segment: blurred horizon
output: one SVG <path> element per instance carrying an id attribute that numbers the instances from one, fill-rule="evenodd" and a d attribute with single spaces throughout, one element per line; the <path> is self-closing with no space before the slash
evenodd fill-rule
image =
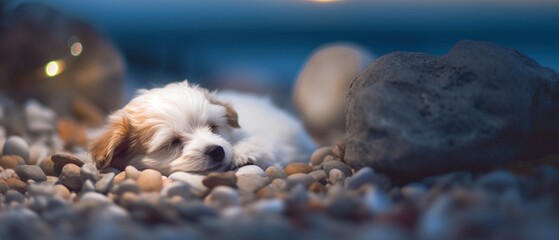
<path id="1" fill-rule="evenodd" d="M 458 40 L 465 39 L 490 42 L 522 51 L 544 66 L 559 70 L 559 1 L 509 1 L 505 0 L 479 1 L 454 0 L 450 1 L 427 0 L 423 1 L 401 0 L 396 1 L 314 0 L 293 0 L 275 1 L 271 0 L 213 1 L 194 0 L 188 1 L 167 0 L 161 1 L 106 1 L 35 0 L 31 1 L 6 1 L 8 8 L 27 2 L 33 2 L 47 5 L 71 17 L 82 20 L 90 24 L 113 42 L 125 57 L 128 68 L 127 81 L 128 99 L 135 88 L 185 79 L 210 87 L 238 87 L 240 81 L 255 88 L 250 90 L 285 97 L 285 91 L 290 91 L 299 73 L 312 52 L 323 45 L 338 42 L 345 42 L 364 47 L 377 57 L 393 51 L 425 52 L 438 55 L 447 52 Z M 284 99 L 284 106 L 291 99 Z"/>

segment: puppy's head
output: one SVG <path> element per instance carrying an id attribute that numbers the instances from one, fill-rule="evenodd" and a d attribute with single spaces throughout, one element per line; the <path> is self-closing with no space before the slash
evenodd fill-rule
<path id="1" fill-rule="evenodd" d="M 127 165 L 132 165 L 139 168 L 154 168 L 166 174 L 178 171 L 197 173 L 225 170 L 230 166 L 233 153 L 232 147 L 229 141 L 232 128 L 239 128 L 237 114 L 231 106 L 215 99 L 214 95 L 201 87 L 189 85 L 187 81 L 165 85 L 165 87 L 139 91 L 139 95 L 123 108 L 109 117 L 107 129 L 101 136 L 94 141 L 90 149 L 90 153 L 98 168 L 110 166 L 122 169 Z"/>

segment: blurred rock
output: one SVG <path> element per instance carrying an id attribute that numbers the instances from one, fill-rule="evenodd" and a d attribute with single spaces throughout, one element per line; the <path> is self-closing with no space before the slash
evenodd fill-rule
<path id="1" fill-rule="evenodd" d="M 5 94 L 21 104 L 31 98 L 36 99 L 63 116 L 71 116 L 75 119 L 89 123 L 100 124 L 97 112 L 108 113 L 120 107 L 123 99 L 123 76 L 124 70 L 123 59 L 111 44 L 91 27 L 83 22 L 69 18 L 46 6 L 34 3 L 24 3 L 17 6 L 14 10 L 6 11 L 5 21 L 0 30 L 0 65 L 4 73 L 0 75 L 0 92 Z M 57 69 L 47 73 L 46 67 L 49 62 L 56 65 Z M 81 106 L 76 110 L 74 105 Z"/>
<path id="2" fill-rule="evenodd" d="M 324 46 L 315 51 L 307 61 L 297 79 L 294 91 L 294 99 L 295 105 L 303 120 L 306 129 L 317 144 L 323 146 L 328 145 L 332 145 L 345 135 L 345 114 L 346 96 L 350 82 L 372 62 L 373 58 L 371 54 L 361 47 L 352 44 L 342 43 L 337 43 Z"/>
<path id="3" fill-rule="evenodd" d="M 3 149 L 3 154 L 6 155 L 17 155 L 21 157 L 26 162 L 28 162 L 30 158 L 30 154 L 29 147 L 26 141 L 22 138 L 18 136 L 10 136 L 6 141 L 4 144 Z"/>
<path id="4" fill-rule="evenodd" d="M 510 163 L 518 159 L 534 158 L 544 154 L 557 153 L 559 137 L 559 87 L 559 75 L 553 70 L 543 67 L 520 52 L 483 42 L 461 41 L 455 45 L 448 54 L 441 57 L 418 53 L 396 52 L 380 58 L 353 81 L 349 91 L 346 121 L 348 134 L 344 160 L 354 168 L 369 166 L 380 172 L 388 173 L 394 177 L 413 178 L 455 170 L 484 168 Z"/>

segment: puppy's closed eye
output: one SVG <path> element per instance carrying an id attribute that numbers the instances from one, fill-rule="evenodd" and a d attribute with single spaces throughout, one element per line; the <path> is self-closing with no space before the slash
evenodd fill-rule
<path id="1" fill-rule="evenodd" d="M 173 150 L 184 147 L 183 146 L 183 139 L 179 137 L 175 137 L 171 139 L 165 144 L 161 147 L 161 150 Z"/>

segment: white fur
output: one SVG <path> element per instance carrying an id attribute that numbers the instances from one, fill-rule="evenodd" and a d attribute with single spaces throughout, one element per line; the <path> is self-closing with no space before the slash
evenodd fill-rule
<path id="1" fill-rule="evenodd" d="M 148 126 L 154 130 L 154 134 L 145 145 L 147 147 L 145 152 L 133 152 L 134 157 L 127 163 L 140 169 L 147 168 L 157 169 L 165 174 L 180 171 L 199 173 L 206 173 L 212 171 L 221 171 L 249 164 L 255 164 L 264 168 L 271 165 L 283 165 L 290 162 L 308 160 L 314 146 L 298 121 L 286 112 L 275 107 L 268 98 L 255 95 L 231 91 L 227 91 L 215 94 L 197 86 L 190 85 L 185 81 L 149 90 L 139 90 L 139 95 L 121 110 L 113 115 L 112 119 L 125 117 L 129 119 L 132 126 Z M 230 104 L 237 113 L 241 128 L 232 128 L 226 118 L 226 108 L 220 105 L 212 104 L 208 97 Z M 208 160 L 208 156 L 204 155 L 204 150 L 213 145 L 221 146 L 225 153 L 223 162 L 219 164 Z M 181 144 L 175 145 L 168 144 L 175 139 L 180 139 Z M 210 125 L 217 125 L 217 131 L 212 132 Z"/>

